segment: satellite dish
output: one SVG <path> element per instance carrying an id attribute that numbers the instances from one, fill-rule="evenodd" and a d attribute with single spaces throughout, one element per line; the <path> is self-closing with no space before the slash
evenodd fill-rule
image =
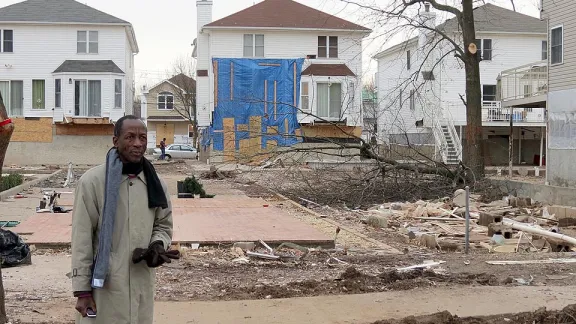
<path id="1" fill-rule="evenodd" d="M 468 47 L 469 52 L 472 54 L 476 54 L 478 49 L 477 48 L 476 44 L 474 43 L 470 43 Z"/>

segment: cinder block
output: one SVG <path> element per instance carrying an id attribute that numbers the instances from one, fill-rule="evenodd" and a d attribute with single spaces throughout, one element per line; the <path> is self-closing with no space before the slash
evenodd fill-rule
<path id="1" fill-rule="evenodd" d="M 481 212 L 480 211 L 480 216 L 478 222 L 478 224 L 484 226 L 488 226 L 492 223 L 501 223 L 503 219 L 501 215 L 495 215 L 487 213 Z"/>
<path id="2" fill-rule="evenodd" d="M 488 236 L 491 237 L 495 234 L 499 234 L 504 236 L 505 239 L 511 239 L 513 234 L 513 232 L 510 228 L 505 226 L 501 223 L 492 223 L 488 225 Z"/>

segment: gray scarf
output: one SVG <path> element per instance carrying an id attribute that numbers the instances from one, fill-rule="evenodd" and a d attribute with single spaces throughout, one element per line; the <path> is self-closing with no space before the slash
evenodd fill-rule
<path id="1" fill-rule="evenodd" d="M 117 208 L 118 195 L 122 179 L 122 174 L 123 164 L 120 159 L 116 148 L 111 148 L 108 153 L 106 160 L 105 196 L 102 217 L 102 222 L 99 234 L 99 240 L 98 249 L 95 260 L 92 277 L 92 288 L 103 288 L 106 276 L 107 276 L 109 267 L 109 261 L 112 242 L 112 237 Z"/>

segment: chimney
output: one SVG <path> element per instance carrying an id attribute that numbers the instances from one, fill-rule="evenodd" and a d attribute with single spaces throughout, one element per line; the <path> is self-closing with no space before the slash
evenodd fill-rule
<path id="1" fill-rule="evenodd" d="M 197 69 L 200 70 L 207 70 L 210 64 L 209 59 L 209 50 L 208 46 L 209 42 L 209 36 L 206 31 L 203 31 L 203 26 L 212 22 L 212 12 L 213 0 L 199 0 L 196 2 L 197 12 L 197 41 L 196 39 Z"/>
<path id="2" fill-rule="evenodd" d="M 420 13 L 419 19 L 419 23 L 428 28 L 420 28 L 419 33 L 419 48 L 422 48 L 426 44 L 428 40 L 428 36 L 431 32 L 430 28 L 431 29 L 436 27 L 436 13 L 431 11 L 431 4 L 425 1 L 424 6 L 424 12 Z"/>

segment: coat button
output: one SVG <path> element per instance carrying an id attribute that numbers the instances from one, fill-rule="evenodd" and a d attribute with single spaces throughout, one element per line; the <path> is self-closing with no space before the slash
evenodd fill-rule
<path id="1" fill-rule="evenodd" d="M 133 186 L 133 182 L 130 182 L 129 185 L 132 186 Z"/>

